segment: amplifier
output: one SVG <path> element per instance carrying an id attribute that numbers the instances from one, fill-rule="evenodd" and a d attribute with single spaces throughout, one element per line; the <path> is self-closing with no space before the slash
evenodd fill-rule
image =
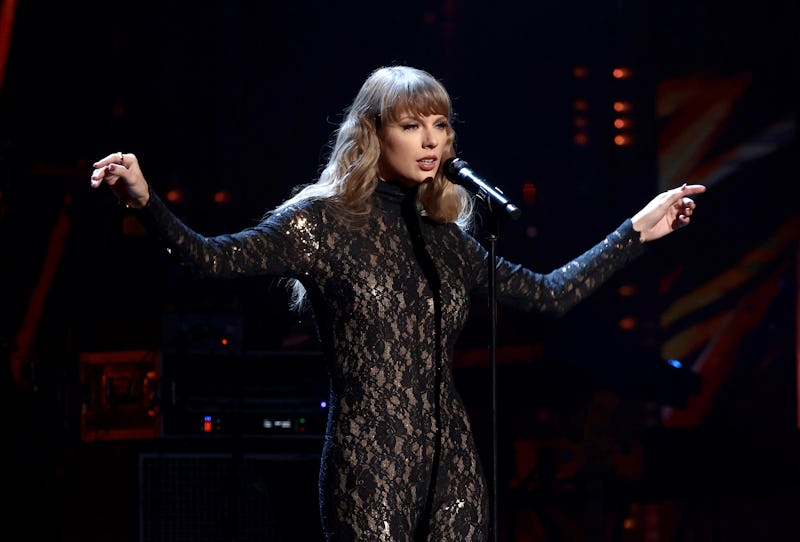
<path id="1" fill-rule="evenodd" d="M 228 439 L 202 440 L 169 440 L 153 441 L 153 445 L 143 445 L 138 454 L 138 542 L 269 542 L 322 541 L 318 502 L 319 443 L 306 439 L 285 438 L 276 440 Z"/>
<path id="2" fill-rule="evenodd" d="M 323 435 L 328 414 L 329 381 L 322 354 L 316 351 L 260 351 L 233 355 L 163 352 L 161 358 L 161 406 L 162 436 L 232 436 Z"/>

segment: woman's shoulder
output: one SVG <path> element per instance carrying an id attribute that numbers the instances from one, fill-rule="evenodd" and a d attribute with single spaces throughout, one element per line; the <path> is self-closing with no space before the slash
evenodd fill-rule
<path id="1" fill-rule="evenodd" d="M 301 216 L 301 215 L 322 217 L 328 212 L 332 205 L 328 198 L 306 198 L 298 200 L 289 200 L 279 205 L 269 212 L 267 216 L 284 217 Z"/>

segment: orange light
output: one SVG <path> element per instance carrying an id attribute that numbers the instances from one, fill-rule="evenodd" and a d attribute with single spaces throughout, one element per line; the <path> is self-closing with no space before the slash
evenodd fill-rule
<path id="1" fill-rule="evenodd" d="M 586 127 L 588 124 L 586 117 L 579 116 L 575 116 L 573 120 L 573 124 L 575 127 L 582 128 Z"/>
<path id="2" fill-rule="evenodd" d="M 620 129 L 626 128 L 631 126 L 631 122 L 629 119 L 621 118 L 617 118 L 614 120 L 614 124 L 615 128 Z"/>
<path id="3" fill-rule="evenodd" d="M 174 188 L 169 190 L 166 194 L 166 198 L 169 202 L 174 203 L 182 203 L 184 200 L 184 192 L 180 189 Z"/>
<path id="4" fill-rule="evenodd" d="M 635 330 L 638 326 L 638 322 L 634 316 L 625 316 L 619 320 L 618 325 L 619 328 L 625 330 Z"/>
<path id="5" fill-rule="evenodd" d="M 578 132 L 580 133 L 575 134 L 573 138 L 575 144 L 582 146 L 587 145 L 589 141 L 588 135 L 587 134 L 583 132 Z"/>
<path id="6" fill-rule="evenodd" d="M 633 284 L 624 284 L 619 286 L 618 290 L 618 294 L 623 297 L 630 297 L 636 294 L 636 286 Z"/>
<path id="7" fill-rule="evenodd" d="M 213 198 L 216 204 L 225 204 L 230 203 L 231 199 L 232 199 L 230 191 L 227 189 L 221 189 L 214 193 Z"/>
<path id="8" fill-rule="evenodd" d="M 613 105 L 614 110 L 617 112 L 626 112 L 631 110 L 633 105 L 629 102 L 625 101 L 615 101 Z"/>
<path id="9" fill-rule="evenodd" d="M 614 141 L 615 145 L 620 146 L 627 146 L 631 144 L 633 139 L 629 136 L 621 134 L 614 136 Z"/>
<path id="10" fill-rule="evenodd" d="M 628 78 L 632 75 L 632 71 L 626 67 L 620 67 L 613 69 L 612 74 L 614 78 L 619 79 L 624 79 Z"/>
<path id="11" fill-rule="evenodd" d="M 589 72 L 587 67 L 582 65 L 578 66 L 573 67 L 573 76 L 576 78 L 585 78 L 587 77 Z"/>
<path id="12" fill-rule="evenodd" d="M 220 341 L 223 346 L 227 346 L 229 343 L 228 339 L 226 338 L 221 338 L 221 340 Z"/>

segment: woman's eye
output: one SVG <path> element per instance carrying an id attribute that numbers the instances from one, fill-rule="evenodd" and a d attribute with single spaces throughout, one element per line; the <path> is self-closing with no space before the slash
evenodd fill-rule
<path id="1" fill-rule="evenodd" d="M 446 129 L 449 127 L 449 123 L 444 121 L 436 124 L 437 127 L 441 129 Z"/>
<path id="2" fill-rule="evenodd" d="M 410 130 L 415 128 L 419 125 L 416 124 L 411 123 L 407 124 L 402 125 L 403 130 Z"/>

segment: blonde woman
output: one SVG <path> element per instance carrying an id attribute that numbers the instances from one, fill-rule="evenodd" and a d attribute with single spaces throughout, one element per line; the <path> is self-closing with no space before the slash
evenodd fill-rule
<path id="1" fill-rule="evenodd" d="M 319 483 L 320 513 L 326 541 L 481 541 L 489 538 L 488 494 L 467 415 L 452 378 L 451 351 L 468 316 L 470 295 L 487 289 L 487 250 L 468 232 L 473 210 L 469 192 L 446 179 L 441 164 L 454 154 L 451 99 L 442 84 L 429 73 L 405 65 L 378 68 L 366 79 L 335 133 L 329 160 L 317 181 L 303 187 L 257 225 L 229 235 L 203 237 L 175 217 L 146 180 L 133 153 L 113 153 L 95 163 L 90 182 L 94 188 L 106 184 L 179 259 L 203 274 L 214 277 L 277 276 L 293 280 L 295 308 L 307 304 L 313 312 L 330 376 L 329 418 L 322 454 Z M 497 258 L 498 301 L 526 310 L 562 313 L 578 303 L 643 250 L 644 244 L 688 224 L 696 206 L 690 196 L 705 191 L 702 185 L 682 186 L 660 194 L 590 250 L 551 273 L 539 273 Z"/>

